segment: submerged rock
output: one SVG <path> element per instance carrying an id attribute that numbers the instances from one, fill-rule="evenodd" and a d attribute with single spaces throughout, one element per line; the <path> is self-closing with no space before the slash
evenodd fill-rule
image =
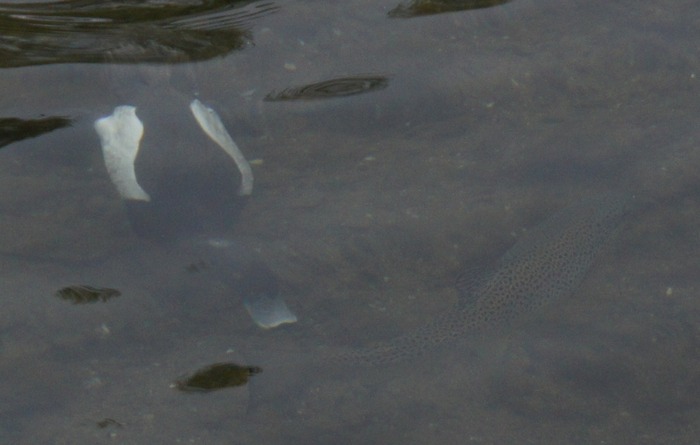
<path id="1" fill-rule="evenodd" d="M 202 368 L 190 376 L 182 380 L 175 382 L 174 386 L 181 391 L 192 392 L 207 392 L 225 388 L 241 386 L 246 384 L 251 376 L 262 372 L 261 368 L 254 366 L 243 366 L 233 363 L 217 363 Z"/>
<path id="2" fill-rule="evenodd" d="M 55 296 L 61 299 L 72 302 L 74 304 L 79 304 L 94 303 L 100 301 L 105 302 L 110 299 L 120 296 L 121 292 L 115 289 L 107 288 L 99 288 L 86 285 L 75 285 L 63 288 L 56 292 Z"/>

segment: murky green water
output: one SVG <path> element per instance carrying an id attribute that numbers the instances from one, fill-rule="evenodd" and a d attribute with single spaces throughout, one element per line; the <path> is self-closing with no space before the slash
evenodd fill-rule
<path id="1" fill-rule="evenodd" d="M 168 443 L 431 443 L 460 444 L 585 443 L 694 444 L 700 427 L 698 258 L 700 107 L 699 15 L 693 2 L 604 2 L 515 0 L 491 7 L 406 18 L 396 17 L 397 2 L 267 2 L 233 5 L 208 1 L 200 9 L 171 4 L 159 13 L 109 15 L 111 22 L 94 21 L 101 9 L 51 18 L 54 38 L 27 21 L 43 9 L 18 12 L 0 5 L 3 26 L 0 110 L 0 265 L 0 442 L 21 444 Z M 655 201 L 606 246 L 575 293 L 510 332 L 450 345 L 413 361 L 372 368 L 305 367 L 306 355 L 359 347 L 406 333 L 447 312 L 457 301 L 456 280 L 465 270 L 485 271 L 526 232 L 563 207 L 585 198 L 624 189 Z M 107 176 L 93 122 L 120 105 L 133 105 L 146 128 L 136 169 L 143 187 L 159 199 L 157 218 L 138 219 L 140 231 L 130 225 L 138 216 L 118 195 Z M 299 322 L 265 332 L 253 323 L 241 303 L 243 289 L 257 289 L 247 267 L 233 267 L 229 277 L 217 259 L 188 244 L 156 241 L 197 234 L 204 219 L 206 229 L 235 242 L 234 263 L 264 263 Z M 256 187 L 247 202 L 226 199 L 237 187 L 236 169 L 199 129 L 187 106 L 196 97 L 216 110 L 253 166 Z M 181 393 L 172 384 L 213 363 L 235 363 L 263 368 L 247 385 L 199 394 Z M 79 285 L 120 291 L 119 297 L 78 305 L 56 297 L 57 290 Z M 311 91 L 312 95 L 297 101 L 287 96 Z M 381 79 L 381 88 L 372 88 L 367 79 Z M 283 91 L 287 100 L 264 100 Z"/>

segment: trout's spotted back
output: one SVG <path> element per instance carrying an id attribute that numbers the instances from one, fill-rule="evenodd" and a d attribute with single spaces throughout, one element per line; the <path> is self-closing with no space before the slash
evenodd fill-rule
<path id="1" fill-rule="evenodd" d="M 494 271 L 474 285 L 465 286 L 466 280 L 457 280 L 463 302 L 454 310 L 413 332 L 382 343 L 337 355 L 336 359 L 347 362 L 376 364 L 394 362 L 419 354 L 441 343 L 473 333 L 507 328 L 553 300 L 569 295 L 582 280 L 602 246 L 617 232 L 625 218 L 636 207 L 633 197 L 627 194 L 608 194 L 588 199 L 568 207 L 556 214 L 536 228 L 528 232 L 502 257 Z"/>

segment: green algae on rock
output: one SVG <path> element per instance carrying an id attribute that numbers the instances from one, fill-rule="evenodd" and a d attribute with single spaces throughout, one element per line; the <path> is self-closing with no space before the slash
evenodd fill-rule
<path id="1" fill-rule="evenodd" d="M 243 366 L 233 363 L 217 363 L 202 368 L 190 376 L 182 380 L 175 382 L 174 387 L 182 391 L 189 392 L 207 392 L 225 388 L 241 386 L 246 384 L 251 376 L 262 372 L 261 368 L 254 366 Z"/>
<path id="2" fill-rule="evenodd" d="M 105 302 L 110 299 L 120 296 L 121 292 L 115 289 L 107 288 L 99 288 L 86 285 L 76 285 L 63 288 L 55 292 L 55 296 L 61 299 L 72 302 L 74 304 L 79 304 L 94 303 L 100 301 Z"/>

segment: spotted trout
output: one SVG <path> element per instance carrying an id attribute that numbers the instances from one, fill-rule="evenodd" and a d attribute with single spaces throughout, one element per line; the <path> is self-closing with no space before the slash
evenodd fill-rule
<path id="1" fill-rule="evenodd" d="M 365 347 L 336 353 L 334 361 L 362 364 L 380 364 L 396 362 L 422 354 L 442 344 L 475 334 L 508 329 L 535 313 L 545 305 L 570 295 L 583 279 L 601 248 L 614 237 L 624 222 L 639 205 L 631 194 L 611 193 L 587 199 L 563 209 L 535 228 L 527 232 L 498 262 L 492 272 L 477 280 L 462 277 L 456 281 L 461 300 L 454 309 L 411 333 Z"/>

